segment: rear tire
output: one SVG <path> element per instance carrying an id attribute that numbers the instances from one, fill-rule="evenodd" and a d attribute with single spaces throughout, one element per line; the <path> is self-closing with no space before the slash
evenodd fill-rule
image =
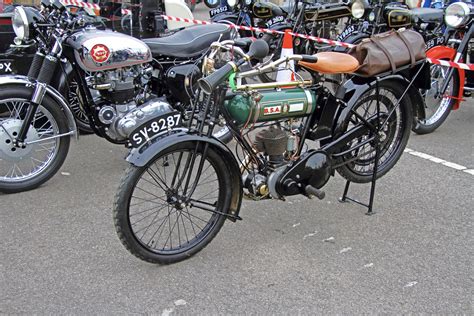
<path id="1" fill-rule="evenodd" d="M 409 99 L 405 96 L 400 102 L 399 108 L 389 117 L 388 122 L 382 130 L 382 141 L 377 176 L 379 178 L 386 174 L 394 166 L 401 156 L 407 144 L 413 119 L 412 107 Z M 342 157 L 341 162 L 348 162 L 337 169 L 338 173 L 349 181 L 357 183 L 367 183 L 372 180 L 375 157 L 375 149 L 373 141 L 356 150 L 354 150 Z M 382 115 L 392 109 L 397 100 L 403 95 L 404 91 L 403 87 L 392 82 L 382 82 L 379 84 L 380 94 L 380 109 Z M 375 87 L 362 95 L 354 109 L 356 111 L 365 118 L 375 115 L 376 103 Z M 359 120 L 353 115 L 347 120 L 344 131 L 349 130 L 352 125 L 359 123 Z M 357 144 L 362 142 L 367 139 L 369 135 L 356 139 L 343 150 L 348 149 Z M 359 157 L 350 163 L 355 157 Z"/>
<path id="2" fill-rule="evenodd" d="M 143 167 L 137 167 L 130 165 L 122 179 L 115 198 L 113 214 L 115 227 L 119 238 L 128 251 L 142 260 L 153 263 L 166 264 L 173 263 L 187 259 L 201 250 L 214 238 L 224 223 L 226 216 L 201 209 L 193 199 L 203 200 L 201 204 L 225 214 L 229 209 L 232 184 L 226 164 L 213 148 L 209 146 L 202 171 L 195 188 L 188 199 L 183 190 L 183 186 L 178 184 L 171 185 L 175 170 L 179 170 L 177 178 L 183 177 L 183 167 L 196 148 L 196 142 L 187 142 L 175 145 L 158 154 L 148 163 Z M 202 158 L 203 146 L 198 146 L 195 166 L 191 174 L 191 184 L 197 177 L 195 172 L 199 162 Z M 164 215 L 163 221 L 160 226 L 157 219 Z M 211 186 L 218 185 L 217 189 Z M 177 234 L 178 238 L 172 239 Z M 195 237 L 190 239 L 191 234 Z M 165 235 L 161 238 L 165 230 Z"/>

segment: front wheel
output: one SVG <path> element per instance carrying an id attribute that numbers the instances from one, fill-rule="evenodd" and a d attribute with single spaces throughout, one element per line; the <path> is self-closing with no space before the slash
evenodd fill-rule
<path id="1" fill-rule="evenodd" d="M 0 90 L 0 192 L 13 193 L 34 189 L 48 180 L 59 170 L 67 155 L 70 142 L 69 136 L 58 138 L 51 138 L 56 135 L 68 132 L 67 120 L 59 105 L 46 95 L 38 107 L 25 139 L 25 146 L 15 146 L 13 140 L 18 135 L 27 111 L 32 93 L 31 89 L 24 87 L 8 87 Z"/>
<path id="2" fill-rule="evenodd" d="M 451 76 L 447 77 L 449 67 L 446 67 L 438 65 L 431 65 L 430 71 L 431 73 L 431 88 L 423 93 L 425 101 L 425 118 L 423 119 L 418 118 L 412 129 L 416 134 L 427 134 L 432 132 L 438 128 L 447 118 L 454 104 L 459 93 L 459 77 L 456 71 L 453 71 Z M 447 79 L 449 82 L 445 93 L 441 95 L 440 90 Z"/>
<path id="3" fill-rule="evenodd" d="M 203 249 L 215 236 L 221 228 L 226 218 L 230 203 L 231 187 L 229 172 L 225 163 L 216 151 L 202 143 L 186 142 L 177 144 L 160 153 L 142 168 L 130 165 L 122 179 L 115 199 L 113 215 L 116 231 L 122 243 L 132 254 L 141 259 L 153 263 L 168 264 L 186 259 Z"/>
<path id="4" fill-rule="evenodd" d="M 361 117 L 366 120 L 375 118 L 377 106 L 377 99 L 379 99 L 380 112 L 380 118 L 387 123 L 381 126 L 379 137 L 379 160 L 376 177 L 378 178 L 386 174 L 396 163 L 402 155 L 408 141 L 413 118 L 411 103 L 405 95 L 402 99 L 404 92 L 404 88 L 392 82 L 381 82 L 379 85 L 379 96 L 378 98 L 375 89 L 371 89 L 362 95 L 354 108 L 358 115 L 354 114 L 347 120 L 344 130 L 347 131 L 361 124 Z M 373 136 L 372 132 L 353 140 L 342 151 L 350 151 L 344 155 L 339 163 L 345 164 L 337 169 L 338 173 L 351 182 L 362 183 L 369 183 L 372 179 L 374 170 L 375 154 L 375 141 L 369 141 Z M 396 106 L 399 99 L 401 104 Z"/>

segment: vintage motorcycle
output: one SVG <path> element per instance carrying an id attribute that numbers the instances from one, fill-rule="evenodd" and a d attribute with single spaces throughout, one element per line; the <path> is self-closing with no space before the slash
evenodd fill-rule
<path id="1" fill-rule="evenodd" d="M 351 6 L 352 18 L 343 31 L 338 35 L 337 40 L 352 44 L 357 44 L 372 35 L 377 34 L 393 29 L 412 27 L 423 35 L 427 44 L 433 46 L 442 43 L 443 37 L 443 17 L 444 13 L 443 9 L 427 8 L 419 8 L 415 7 L 409 2 L 405 4 L 399 1 L 385 0 L 372 1 L 366 0 L 354 0 Z"/>
<path id="2" fill-rule="evenodd" d="M 72 111 L 60 91 L 68 91 L 67 85 L 71 76 L 77 84 L 77 95 L 95 133 L 113 143 L 128 145 L 128 135 L 131 130 L 155 116 L 157 110 L 170 104 L 184 115 L 191 102 L 190 96 L 194 93 L 193 83 L 200 77 L 199 63 L 212 42 L 220 38 L 227 39 L 231 33 L 226 25 L 214 25 L 188 29 L 168 37 L 142 41 L 124 34 L 88 27 L 78 30 L 74 26 L 82 23 L 80 17 L 71 15 L 58 1 L 51 5 L 46 0 L 43 13 L 33 8 L 16 7 L 13 22 L 14 31 L 20 40 L 35 38 L 39 44 L 27 76 L 9 75 L 0 77 L 0 191 L 10 193 L 33 189 L 46 181 L 55 174 L 65 160 L 69 148 L 70 136 L 76 133 L 76 125 Z"/>
<path id="3" fill-rule="evenodd" d="M 244 72 L 238 72 L 239 67 L 256 57 L 260 58 L 268 54 L 268 46 L 265 41 L 257 40 L 243 57 L 230 61 L 218 70 L 199 80 L 201 91 L 197 97 L 192 117 L 184 124 L 178 112 L 163 108 L 156 117 L 130 134 L 130 141 L 134 148 L 126 159 L 130 164 L 121 180 L 114 203 L 114 222 L 120 240 L 133 255 L 148 262 L 167 264 L 184 260 L 204 248 L 218 233 L 226 219 L 238 221 L 242 198 L 258 201 L 264 199 L 284 200 L 290 195 L 324 198 L 322 188 L 336 171 L 351 182 L 375 184 L 375 180 L 388 172 L 396 163 L 402 154 L 408 139 L 413 118 L 412 107 L 421 97 L 412 80 L 425 68 L 418 64 L 414 68 L 402 67 L 401 72 L 379 74 L 378 79 L 354 76 L 334 95 L 320 83 L 300 80 L 291 82 L 240 84 L 242 78 L 254 77 L 262 72 L 273 71 L 282 65 L 294 60 L 319 78 L 319 73 L 353 73 L 359 66 L 359 62 L 350 55 L 332 52 L 322 52 L 315 55 L 291 55 Z M 238 145 L 234 152 L 211 135 L 222 114 Z M 222 43 L 215 42 L 207 61 L 214 62 L 214 50 L 233 50 Z M 319 141 L 320 147 L 316 149 L 310 148 L 308 141 Z M 152 135 L 144 136 L 149 129 L 155 130 Z M 411 73 L 412 77 L 403 76 L 404 72 Z M 369 214 L 372 207 L 369 201 Z"/>
<path id="4" fill-rule="evenodd" d="M 240 20 L 243 20 L 244 25 L 259 26 L 269 29 L 279 31 L 281 34 L 257 34 L 243 33 L 240 35 L 260 37 L 269 43 L 272 54 L 267 56 L 266 60 L 275 60 L 280 57 L 283 40 L 282 32 L 288 29 L 293 32 L 311 36 L 315 36 L 325 38 L 334 38 L 338 35 L 337 24 L 342 19 L 351 15 L 349 3 L 345 2 L 333 3 L 312 3 L 300 0 L 297 0 L 293 2 L 280 7 L 270 3 L 246 2 L 249 7 L 245 10 L 238 11 Z M 313 54 L 325 47 L 316 42 L 307 40 L 301 38 L 295 38 L 293 42 L 294 52 L 298 54 Z M 266 82 L 273 82 L 276 78 L 276 73 L 263 73 L 258 76 L 261 81 Z M 226 19 L 226 13 L 221 13 L 218 17 L 225 22 Z M 254 21 L 253 25 L 245 20 Z M 251 15 L 246 14 L 250 9 Z M 301 70 L 298 65 L 296 70 Z"/>
<path id="5" fill-rule="evenodd" d="M 100 11 L 101 15 L 86 6 L 84 2 L 77 0 L 73 1 L 61 1 L 72 12 L 81 16 L 83 24 L 75 26 L 80 29 L 92 24 L 99 29 L 111 28 L 115 31 L 141 38 L 155 38 L 166 32 L 172 32 L 186 25 L 180 22 L 170 21 L 166 23 L 161 19 L 156 20 L 157 15 L 160 19 L 162 13 L 184 17 L 193 18 L 192 14 L 186 11 L 186 6 L 178 0 L 155 1 L 151 3 L 144 0 L 138 5 L 133 6 L 130 14 L 120 17 L 114 17 L 113 11 L 121 12 L 122 4 L 103 3 L 103 7 Z M 0 75 L 7 74 L 27 74 L 37 48 L 36 42 L 30 40 L 26 42 L 14 41 L 15 34 L 11 22 L 14 9 L 13 5 L 7 13 L 0 14 Z M 69 76 L 67 84 L 68 90 L 61 90 L 56 83 L 51 83 L 66 99 L 74 115 L 78 129 L 83 133 L 93 133 L 87 115 L 84 111 L 77 93 L 77 83 L 72 76 Z M 130 17 L 139 13 L 145 15 L 142 31 L 133 30 Z M 67 73 L 72 74 L 71 65 L 67 64 L 64 67 Z M 168 56 L 160 56 L 157 61 L 164 59 L 169 60 Z M 113 20 L 117 18 L 121 21 L 121 27 Z M 211 38 L 209 44 L 217 38 Z"/>
<path id="6" fill-rule="evenodd" d="M 431 89 L 424 91 L 425 103 L 425 112 L 423 116 L 418 119 L 412 130 L 418 134 L 425 134 L 430 133 L 437 129 L 446 119 L 451 111 L 458 109 L 465 94 L 474 91 L 474 75 L 471 70 L 466 72 L 462 69 L 458 69 L 436 65 L 431 65 Z M 449 27 L 446 32 L 446 45 L 441 45 L 435 46 L 427 51 L 427 57 L 431 58 L 456 62 L 472 63 L 474 59 L 473 42 L 472 38 L 474 25 L 473 20 L 474 12 L 474 8 L 471 3 L 461 2 L 455 2 L 448 6 L 445 12 L 445 23 Z"/>

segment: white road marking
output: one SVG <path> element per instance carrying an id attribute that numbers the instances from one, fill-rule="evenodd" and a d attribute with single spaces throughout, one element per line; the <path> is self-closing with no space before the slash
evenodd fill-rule
<path id="1" fill-rule="evenodd" d="M 346 248 L 341 249 L 339 253 L 341 254 L 349 251 L 353 249 L 350 247 L 348 247 Z"/>
<path id="2" fill-rule="evenodd" d="M 432 162 L 443 165 L 450 168 L 460 171 L 462 171 L 471 175 L 474 175 L 474 169 L 468 169 L 467 167 L 460 165 L 456 163 L 450 162 L 434 156 L 424 153 L 420 152 L 407 148 L 406 147 L 405 152 L 409 154 Z"/>

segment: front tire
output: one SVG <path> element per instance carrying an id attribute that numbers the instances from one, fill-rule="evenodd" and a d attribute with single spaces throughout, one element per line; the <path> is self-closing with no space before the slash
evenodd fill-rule
<path id="1" fill-rule="evenodd" d="M 452 96 L 456 97 L 459 93 L 459 77 L 457 71 L 453 71 L 451 77 L 447 80 L 450 80 L 444 97 L 439 95 L 439 90 L 446 80 L 446 75 L 449 69 L 450 68 L 437 65 L 431 65 L 430 69 L 431 75 L 431 89 L 423 93 L 425 100 L 425 118 L 421 119 L 417 118 L 416 123 L 412 128 L 413 132 L 421 135 L 430 133 L 437 129 L 445 121 L 452 109 L 456 101 Z"/>
<path id="2" fill-rule="evenodd" d="M 204 143 L 186 142 L 177 144 L 160 153 L 143 167 L 137 167 L 130 165 L 122 179 L 115 199 L 113 215 L 115 227 L 119 238 L 128 251 L 142 260 L 153 263 L 168 264 L 184 260 L 202 250 L 215 236 L 219 231 L 224 223 L 230 205 L 231 185 L 228 167 L 216 151 L 211 147 L 207 148 L 207 153 L 204 157 Z M 189 175 L 191 184 L 187 186 L 195 190 L 186 190 L 185 182 L 181 183 L 178 179 L 186 179 Z M 196 172 L 201 161 L 203 165 L 200 173 Z M 191 170 L 184 171 L 186 165 L 193 166 Z"/>
<path id="3" fill-rule="evenodd" d="M 13 146 L 12 140 L 18 133 L 24 118 L 33 91 L 29 88 L 16 86 L 3 88 L 0 92 L 0 192 L 9 193 L 15 193 L 34 189 L 50 179 L 61 167 L 67 155 L 70 143 L 70 136 L 36 142 L 22 147 Z M 27 134 L 25 141 L 35 141 L 51 137 L 58 134 L 67 133 L 69 130 L 66 117 L 57 103 L 47 94 L 38 108 Z"/>
<path id="4" fill-rule="evenodd" d="M 413 119 L 413 115 L 411 103 L 406 95 L 402 98 L 398 107 L 389 118 L 387 115 L 404 93 L 404 88 L 392 82 L 382 82 L 379 84 L 380 106 L 380 111 L 382 116 L 387 116 L 388 120 L 386 125 L 382 127 L 381 134 L 380 154 L 377 174 L 377 178 L 381 177 L 391 170 L 401 156 L 407 144 Z M 375 154 L 375 145 L 373 140 L 360 148 L 352 151 L 342 157 L 340 163 L 346 163 L 337 169 L 338 173 L 349 181 L 357 183 L 369 183 L 372 179 L 374 170 Z M 363 94 L 354 108 L 357 113 L 366 119 L 375 115 L 376 111 L 376 104 L 377 96 L 374 88 Z M 360 119 L 353 114 L 347 121 L 344 130 L 346 131 L 355 126 L 361 123 Z M 367 134 L 354 140 L 343 150 L 347 150 L 366 141 L 371 135 Z"/>

